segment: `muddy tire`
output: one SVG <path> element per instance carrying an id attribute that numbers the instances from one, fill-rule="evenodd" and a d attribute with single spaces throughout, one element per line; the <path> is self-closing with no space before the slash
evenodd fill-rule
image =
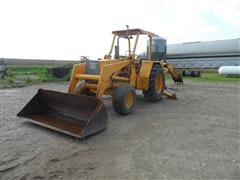
<path id="1" fill-rule="evenodd" d="M 130 86 L 121 86 L 116 88 L 115 93 L 113 96 L 112 101 L 113 107 L 116 112 L 121 115 L 126 115 L 132 113 L 135 105 L 136 97 L 136 92 L 134 88 Z"/>
<path id="2" fill-rule="evenodd" d="M 165 87 L 165 79 L 164 72 L 162 68 L 159 64 L 155 64 L 157 65 L 153 65 L 150 75 L 149 80 L 149 89 L 147 91 L 143 91 L 144 99 L 148 101 L 156 102 L 162 99 L 163 92 Z"/>

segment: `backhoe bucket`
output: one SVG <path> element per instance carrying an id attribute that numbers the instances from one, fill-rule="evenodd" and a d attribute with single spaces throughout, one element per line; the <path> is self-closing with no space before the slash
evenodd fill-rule
<path id="1" fill-rule="evenodd" d="M 96 133 L 105 130 L 107 125 L 107 115 L 105 107 L 102 101 L 94 97 L 76 95 L 47 90 L 39 89 L 38 92 L 30 101 L 17 115 L 21 117 L 26 117 L 32 122 L 40 125 L 78 138 L 82 138 Z"/>

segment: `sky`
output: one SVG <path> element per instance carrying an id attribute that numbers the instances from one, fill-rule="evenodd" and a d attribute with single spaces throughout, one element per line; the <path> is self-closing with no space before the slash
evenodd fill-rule
<path id="1" fill-rule="evenodd" d="M 18 58 L 41 59 L 72 60 L 78 60 L 81 56 L 102 57 L 108 52 L 111 44 L 113 30 L 126 29 L 126 24 L 131 28 L 141 28 L 155 33 L 167 39 L 168 44 L 179 43 L 193 41 L 205 41 L 240 38 L 240 0 L 0 0 L 0 58 Z M 146 43 L 142 41 L 139 51 L 143 51 Z"/>

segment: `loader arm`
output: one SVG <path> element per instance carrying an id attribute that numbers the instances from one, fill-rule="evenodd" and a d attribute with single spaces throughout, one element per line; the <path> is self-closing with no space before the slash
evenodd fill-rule
<path id="1" fill-rule="evenodd" d="M 97 93 L 96 92 L 96 97 L 101 98 L 105 92 L 105 91 L 111 87 L 112 87 L 112 80 L 117 79 L 122 77 L 112 76 L 121 70 L 123 68 L 131 64 L 132 60 L 125 60 L 123 61 L 122 61 L 114 63 L 103 65 L 101 69 L 100 76 L 98 84 Z"/>
<path id="2" fill-rule="evenodd" d="M 73 68 L 70 80 L 70 82 L 68 90 L 68 94 L 73 94 L 75 90 L 76 84 L 78 83 L 78 79 L 76 77 L 77 74 L 84 74 L 85 72 L 85 65 L 86 67 L 85 63 L 80 63 L 82 64 L 77 64 L 73 65 Z"/>
<path id="3" fill-rule="evenodd" d="M 107 89 L 111 88 L 114 80 L 127 81 L 132 81 L 132 84 L 134 84 L 135 80 L 136 77 L 125 78 L 117 76 L 118 72 L 123 68 L 130 65 L 132 61 L 133 60 L 126 59 L 124 60 L 120 60 L 116 61 L 112 60 L 104 60 L 100 61 L 101 63 L 101 67 L 100 74 L 98 75 L 85 74 L 85 64 L 80 64 L 74 65 L 71 77 L 68 93 L 73 95 L 77 84 L 79 80 L 93 80 L 97 81 L 97 84 L 95 84 L 96 90 L 96 96 L 97 98 L 101 98 L 104 93 L 105 93 Z"/>

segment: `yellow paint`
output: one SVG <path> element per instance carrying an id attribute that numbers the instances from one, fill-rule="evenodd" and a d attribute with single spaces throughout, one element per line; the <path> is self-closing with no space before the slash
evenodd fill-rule
<path id="1" fill-rule="evenodd" d="M 78 81 L 78 79 L 74 76 L 77 74 L 84 74 L 85 72 L 85 63 L 80 63 L 82 64 L 75 64 L 73 67 L 73 68 L 70 80 L 70 84 L 69 86 L 68 93 L 73 94 L 75 90 L 76 85 Z"/>
<path id="2" fill-rule="evenodd" d="M 131 64 L 132 61 L 130 60 L 126 60 L 122 61 L 114 62 L 114 59 L 112 64 L 108 64 L 104 65 L 101 67 L 100 78 L 98 84 L 99 84 L 98 87 L 96 97 L 97 97 L 101 98 L 105 91 L 110 88 L 112 87 L 112 75 L 117 72 L 119 72 L 122 68 L 127 66 Z"/>
<path id="3" fill-rule="evenodd" d="M 76 79 L 89 80 L 99 80 L 100 76 L 99 75 L 95 75 L 83 74 L 76 74 L 75 77 Z"/>
<path id="4" fill-rule="evenodd" d="M 163 76 L 159 74 L 159 76 L 158 74 L 155 82 L 155 88 L 158 94 L 159 93 L 164 89 L 164 78 L 163 80 L 164 77 Z"/>
<path id="5" fill-rule="evenodd" d="M 142 90 L 148 90 L 149 82 L 149 78 L 153 64 L 153 61 L 142 61 L 142 63 L 141 67 L 140 72 L 137 78 L 137 89 Z"/>
<path id="6" fill-rule="evenodd" d="M 124 103 L 126 108 L 131 108 L 134 102 L 134 97 L 132 93 L 131 92 L 127 92 L 129 93 L 125 96 Z"/>

